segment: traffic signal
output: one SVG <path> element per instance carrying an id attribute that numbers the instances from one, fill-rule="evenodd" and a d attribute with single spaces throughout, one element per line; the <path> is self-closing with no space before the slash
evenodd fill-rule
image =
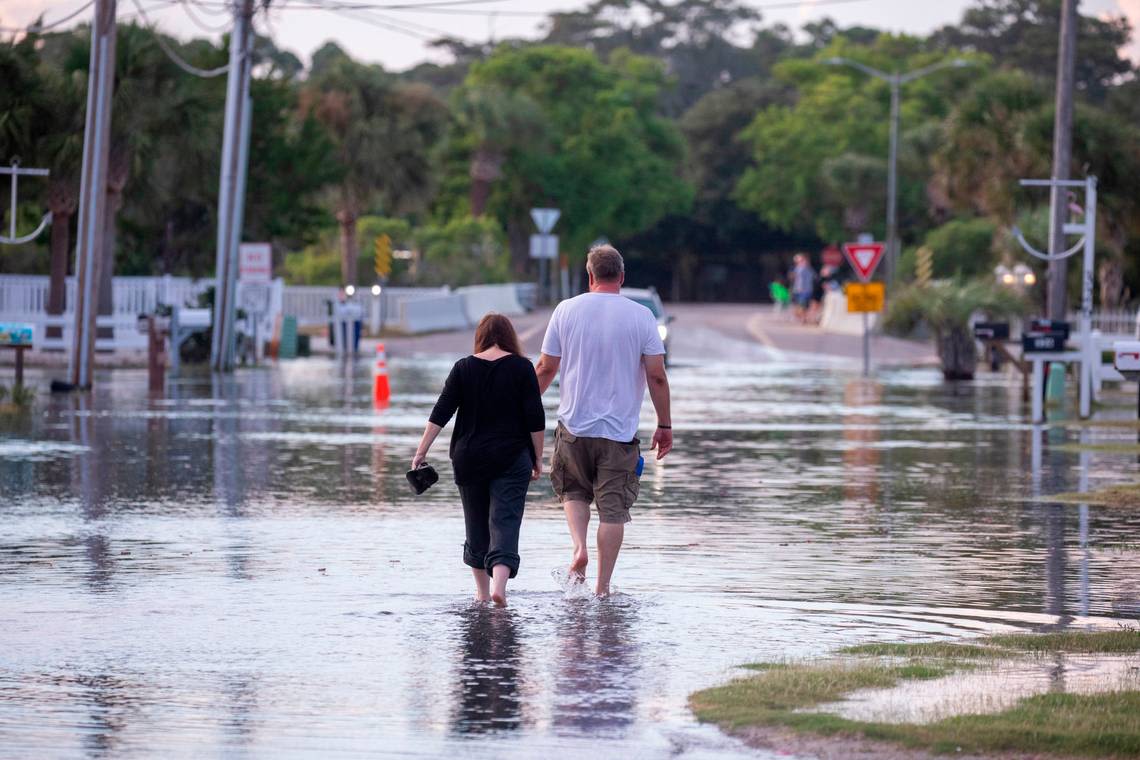
<path id="1" fill-rule="evenodd" d="M 385 233 L 377 237 L 374 244 L 375 260 L 374 267 L 376 275 L 381 278 L 386 278 L 391 274 L 392 252 L 391 239 L 389 235 Z"/>

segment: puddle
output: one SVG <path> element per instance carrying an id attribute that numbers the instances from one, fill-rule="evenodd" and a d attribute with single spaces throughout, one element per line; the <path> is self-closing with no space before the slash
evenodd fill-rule
<path id="1" fill-rule="evenodd" d="M 1014 706 L 1019 699 L 1049 693 L 1091 694 L 1127 690 L 1140 690 L 1140 656 L 1063 654 L 980 664 L 975 669 L 932 680 L 904 681 L 894 688 L 861 690 L 851 693 L 846 700 L 818 705 L 811 711 L 834 714 L 853 720 L 892 723 L 931 723 L 957 715 L 997 713 Z"/>

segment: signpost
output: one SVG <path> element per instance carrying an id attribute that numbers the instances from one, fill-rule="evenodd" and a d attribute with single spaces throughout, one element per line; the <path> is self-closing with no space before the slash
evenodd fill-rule
<path id="1" fill-rule="evenodd" d="M 881 311 L 884 303 L 884 289 L 882 283 L 873 283 L 869 280 L 883 257 L 884 244 L 875 242 L 844 244 L 843 251 L 852 268 L 860 279 L 860 283 L 852 283 L 847 286 L 848 312 L 861 312 L 863 316 L 863 376 L 869 375 L 870 355 L 868 313 Z"/>
<path id="2" fill-rule="evenodd" d="M 558 253 L 558 237 L 550 234 L 560 216 L 560 210 L 555 208 L 532 208 L 530 214 L 540 234 L 532 235 L 530 239 L 530 257 L 539 260 L 539 293 L 546 293 L 547 281 L 547 261 L 557 259 Z"/>

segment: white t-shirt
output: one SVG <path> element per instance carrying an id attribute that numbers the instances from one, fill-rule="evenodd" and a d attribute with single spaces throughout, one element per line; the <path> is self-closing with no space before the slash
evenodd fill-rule
<path id="1" fill-rule="evenodd" d="M 641 360 L 643 355 L 664 355 L 665 349 L 658 332 L 656 319 L 648 308 L 618 294 L 590 292 L 562 302 L 554 309 L 542 346 L 542 353 L 561 358 L 559 420 L 573 435 L 604 438 L 620 442 L 629 442 L 635 438 L 646 387 L 645 371 Z"/>

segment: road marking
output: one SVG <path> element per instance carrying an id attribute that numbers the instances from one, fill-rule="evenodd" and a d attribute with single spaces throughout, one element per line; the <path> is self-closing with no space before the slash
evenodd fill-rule
<path id="1" fill-rule="evenodd" d="M 526 330 L 519 335 L 520 342 L 524 343 L 528 341 L 546 328 L 548 320 L 545 320 Z"/>
<path id="2" fill-rule="evenodd" d="M 785 352 L 781 350 L 767 333 L 761 326 L 765 315 L 761 312 L 754 315 L 746 323 L 746 331 L 754 338 L 766 347 L 772 354 L 774 359 L 778 361 L 783 361 L 786 357 Z"/>

